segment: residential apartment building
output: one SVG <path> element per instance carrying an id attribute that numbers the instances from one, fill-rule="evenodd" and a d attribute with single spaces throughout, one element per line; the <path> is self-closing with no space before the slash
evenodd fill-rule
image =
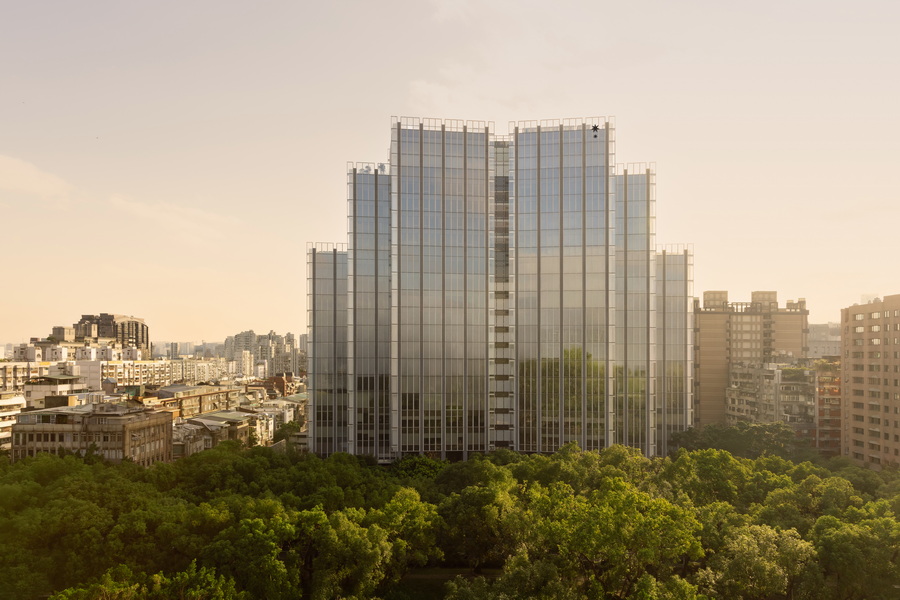
<path id="1" fill-rule="evenodd" d="M 843 431 L 842 452 L 862 465 L 879 468 L 900 463 L 900 295 L 891 295 L 871 302 L 842 309 L 841 314 L 842 340 L 842 389 Z"/>
<path id="2" fill-rule="evenodd" d="M 814 362 L 814 367 L 816 371 L 816 436 L 814 446 L 822 456 L 831 457 L 840 455 L 842 434 L 841 362 L 838 356 L 825 356 Z"/>
<path id="3" fill-rule="evenodd" d="M 73 341 L 96 341 L 105 340 L 125 346 L 132 346 L 137 348 L 149 350 L 151 346 L 149 335 L 149 329 L 143 319 L 132 316 L 102 313 L 98 315 L 82 315 L 81 319 L 73 325 L 75 336 Z"/>
<path id="4" fill-rule="evenodd" d="M 809 358 L 816 359 L 827 357 L 836 357 L 840 356 L 841 339 L 841 327 L 839 323 L 830 323 L 823 324 L 809 324 L 809 333 L 808 340 L 809 350 L 808 354 Z"/>
<path id="5" fill-rule="evenodd" d="M 76 395 L 90 391 L 84 383 L 83 378 L 77 375 L 67 374 L 60 374 L 58 375 L 47 375 L 32 379 L 25 383 L 24 388 L 24 395 L 29 406 L 34 406 L 34 403 L 38 402 L 47 396 Z"/>
<path id="6" fill-rule="evenodd" d="M 15 461 L 44 452 L 57 454 L 64 451 L 83 455 L 92 450 L 108 461 L 117 462 L 128 459 L 145 466 L 158 462 L 172 461 L 172 414 L 168 412 L 129 406 L 123 404 L 101 403 L 36 410 L 19 414 L 12 430 L 13 439 L 11 457 Z"/>
<path id="7" fill-rule="evenodd" d="M 144 403 L 158 408 L 172 411 L 176 417 L 189 418 L 204 413 L 220 410 L 228 410 L 237 408 L 241 400 L 242 389 L 236 387 L 207 385 L 199 386 L 176 384 L 159 389 L 154 396 L 145 397 Z"/>
<path id="8" fill-rule="evenodd" d="M 309 250 L 309 333 L 310 439 L 314 452 L 348 451 L 388 460 L 404 454 L 428 454 L 453 460 L 502 447 L 527 452 L 552 452 L 570 441 L 592 450 L 623 442 L 652 455 L 665 452 L 668 435 L 692 424 L 693 323 L 690 307 L 692 256 L 686 247 L 658 249 L 655 244 L 655 174 L 652 165 L 614 166 L 614 124 L 606 118 L 511 123 L 508 136 L 495 135 L 491 123 L 403 118 L 393 123 L 389 164 L 355 164 L 348 169 L 348 244 L 313 244 Z"/>
<path id="9" fill-rule="evenodd" d="M 784 423 L 793 428 L 798 436 L 809 441 L 812 446 L 816 442 L 817 420 L 817 370 L 789 364 L 742 364 L 733 366 L 729 375 L 730 384 L 725 393 L 726 405 L 726 423 L 731 424 L 741 421 L 760 423 Z"/>
<path id="10" fill-rule="evenodd" d="M 23 361 L 0 362 L 0 391 L 24 391 L 24 387 L 27 382 L 32 379 L 49 375 L 56 375 L 64 372 L 64 367 L 60 367 L 59 363 L 46 362 L 42 361 L 38 362 Z"/>
<path id="11" fill-rule="evenodd" d="M 26 406 L 26 401 L 24 396 L 20 392 L 0 392 L 0 450 L 10 450 L 12 441 L 12 425 L 16 422 L 16 417 Z"/>
<path id="12" fill-rule="evenodd" d="M 729 375 L 733 368 L 741 365 L 750 366 L 806 359 L 808 350 L 808 310 L 804 299 L 789 301 L 782 307 L 778 306 L 777 293 L 773 291 L 752 291 L 750 302 L 729 302 L 727 291 L 708 291 L 703 293 L 703 302 L 694 299 L 695 346 L 694 397 L 696 402 L 695 425 L 700 426 L 727 422 L 725 394 L 731 383 Z"/>

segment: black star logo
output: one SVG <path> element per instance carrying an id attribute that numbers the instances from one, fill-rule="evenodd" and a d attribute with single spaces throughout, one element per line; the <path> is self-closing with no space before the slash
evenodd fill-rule
<path id="1" fill-rule="evenodd" d="M 599 130 L 599 125 L 596 125 L 596 124 L 592 126 L 592 132 L 598 132 Z"/>

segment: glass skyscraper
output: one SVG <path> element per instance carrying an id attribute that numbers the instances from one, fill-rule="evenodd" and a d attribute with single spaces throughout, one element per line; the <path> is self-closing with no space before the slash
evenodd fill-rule
<path id="1" fill-rule="evenodd" d="M 655 245 L 655 174 L 650 166 L 615 167 L 613 121 L 601 118 L 511 123 L 508 136 L 494 135 L 491 123 L 403 118 L 393 122 L 389 165 L 351 165 L 348 174 L 348 247 L 343 256 L 346 282 L 339 282 L 341 255 L 336 249 L 325 259 L 320 246 L 310 246 L 310 433 L 312 450 L 324 454 L 342 450 L 386 460 L 412 453 L 455 459 L 503 447 L 526 452 L 552 452 L 570 441 L 592 450 L 623 442 L 651 454 L 664 452 L 666 435 L 691 424 L 691 258 L 688 249 L 658 250 Z M 339 317 L 341 289 L 346 315 Z"/>

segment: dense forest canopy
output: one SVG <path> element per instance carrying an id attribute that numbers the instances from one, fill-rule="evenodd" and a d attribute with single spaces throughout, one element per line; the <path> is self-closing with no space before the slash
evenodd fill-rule
<path id="1" fill-rule="evenodd" d="M 680 451 L 667 458 L 647 459 L 634 449 L 616 445 L 601 452 L 584 452 L 571 445 L 550 456 L 501 451 L 452 464 L 425 457 L 408 457 L 386 468 L 342 453 L 326 458 L 225 444 L 174 463 L 144 469 L 133 464 L 107 465 L 93 458 L 42 455 L 13 464 L 0 462 L 0 585 L 4 599 L 169 598 L 214 599 L 375 598 L 390 600 L 435 597 L 453 600 L 517 598 L 568 599 L 895 599 L 900 588 L 900 473 L 868 471 L 839 458 L 821 464 L 802 460 L 808 453 L 780 426 L 744 426 L 683 433 Z"/>

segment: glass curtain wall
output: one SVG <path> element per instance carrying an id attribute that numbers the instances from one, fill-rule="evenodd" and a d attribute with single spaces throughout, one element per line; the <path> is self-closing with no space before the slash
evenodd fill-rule
<path id="1" fill-rule="evenodd" d="M 657 367 L 658 439 L 657 453 L 665 456 L 668 452 L 668 439 L 672 432 L 682 431 L 693 424 L 693 340 L 692 281 L 693 259 L 692 251 L 686 246 L 668 246 L 657 250 L 656 299 L 658 363 Z"/>
<path id="2" fill-rule="evenodd" d="M 518 380 L 516 449 L 528 452 L 550 452 L 569 442 L 578 442 L 582 448 L 593 449 L 606 446 L 606 380 L 610 356 L 612 250 L 610 235 L 613 208 L 610 203 L 610 167 L 614 151 L 612 122 L 596 118 L 586 120 L 511 123 L 510 168 L 511 217 L 513 221 L 514 300 L 516 321 L 515 340 Z"/>
<path id="3" fill-rule="evenodd" d="M 616 359 L 614 367 L 614 382 L 615 442 L 641 448 L 648 457 L 656 453 L 656 304 L 654 300 L 656 271 L 655 234 L 655 174 L 649 166 L 638 164 L 618 167 L 616 178 L 616 215 L 615 224 L 616 246 Z"/>
<path id="4" fill-rule="evenodd" d="M 391 376 L 393 400 L 399 408 L 399 448 L 402 453 L 417 452 L 450 459 L 467 458 L 468 452 L 488 450 L 488 321 L 489 249 L 488 228 L 490 203 L 489 160 L 492 135 L 489 124 L 481 122 L 400 119 L 393 126 L 391 153 L 393 227 L 392 242 L 392 319 Z"/>
<path id="5" fill-rule="evenodd" d="M 391 433 L 393 420 L 396 416 L 390 406 L 390 311 L 391 301 L 390 274 L 391 231 L 390 220 L 390 177 L 386 164 L 348 165 L 348 335 L 349 453 L 366 454 L 387 461 L 393 457 Z"/>
<path id="6" fill-rule="evenodd" d="M 347 451 L 348 432 L 347 355 L 347 281 L 347 256 L 346 245 L 322 243 L 308 247 L 308 303 L 309 350 L 308 361 L 309 397 L 312 413 L 309 417 L 309 435 L 312 451 L 322 454 Z"/>

